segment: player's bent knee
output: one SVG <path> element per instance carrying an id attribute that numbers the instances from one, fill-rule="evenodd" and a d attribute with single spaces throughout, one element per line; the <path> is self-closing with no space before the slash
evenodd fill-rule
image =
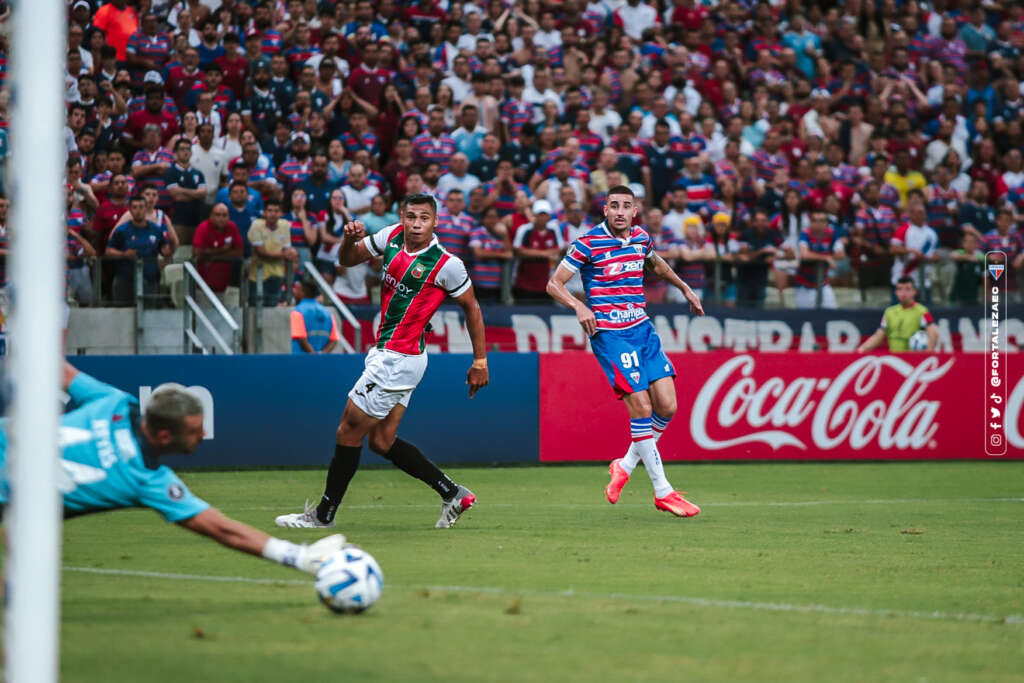
<path id="1" fill-rule="evenodd" d="M 395 441 L 395 435 L 383 435 L 371 434 L 369 441 L 370 448 L 377 454 L 384 455 L 390 451 Z"/>
<path id="2" fill-rule="evenodd" d="M 647 392 L 640 392 L 626 395 L 624 399 L 631 418 L 635 419 L 638 418 L 651 417 L 653 411 L 651 402 Z"/>
<path id="3" fill-rule="evenodd" d="M 658 415 L 667 420 L 672 419 L 677 411 L 677 402 L 673 400 L 662 405 L 655 406 L 655 411 Z"/>

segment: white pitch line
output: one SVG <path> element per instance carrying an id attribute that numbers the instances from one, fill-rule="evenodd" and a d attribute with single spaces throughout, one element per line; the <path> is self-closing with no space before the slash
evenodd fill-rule
<path id="1" fill-rule="evenodd" d="M 860 499 L 836 500 L 791 501 L 763 502 L 752 501 L 710 502 L 700 501 L 701 508 L 722 507 L 799 507 L 841 505 L 886 505 L 972 503 L 1024 503 L 1024 498 L 1009 497 L 997 498 L 877 499 L 862 500 Z M 488 503 L 483 500 L 482 505 L 495 508 L 519 508 L 525 505 L 531 508 L 607 508 L 608 504 L 603 502 L 587 503 Z M 397 503 L 384 503 L 343 505 L 344 509 L 378 509 L 399 507 L 420 508 L 433 508 L 437 505 L 433 503 Z M 235 507 L 231 506 L 222 509 L 237 511 L 278 511 L 288 506 L 269 506 Z M 630 502 L 621 501 L 616 507 L 650 507 L 650 503 Z"/>
<path id="2" fill-rule="evenodd" d="M 606 600 L 682 604 L 705 607 L 793 613 L 892 618 L 893 617 L 944 621 L 1024 625 L 1024 615 L 989 615 L 983 614 L 895 610 L 852 607 L 838 607 L 816 604 L 798 604 L 714 599 L 686 596 L 613 593 L 606 594 L 579 592 L 570 589 L 563 591 L 522 591 L 499 587 L 449 586 L 440 585 L 406 586 L 389 584 L 389 588 L 409 591 L 419 590 L 460 593 L 477 593 L 516 597 L 559 598 L 594 600 Z M 168 580 L 187 580 L 209 582 L 271 585 L 278 584 L 311 587 L 312 580 L 278 579 L 173 573 L 136 570 L 64 566 L 63 571 L 113 576 L 129 576 Z"/>

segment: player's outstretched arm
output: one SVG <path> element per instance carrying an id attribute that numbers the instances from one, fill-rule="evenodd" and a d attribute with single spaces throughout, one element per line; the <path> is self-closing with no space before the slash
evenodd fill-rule
<path id="1" fill-rule="evenodd" d="M 549 280 L 546 290 L 556 301 L 575 311 L 579 323 L 588 336 L 593 336 L 596 331 L 596 319 L 593 312 L 589 308 L 570 293 L 565 285 L 574 273 L 563 264 L 560 264 Z"/>
<path id="2" fill-rule="evenodd" d="M 469 387 L 469 397 L 473 397 L 477 391 L 489 383 L 489 374 L 486 355 L 485 327 L 480 307 L 475 297 L 474 289 L 470 287 L 467 291 L 454 299 L 463 310 L 466 321 L 466 327 L 472 344 L 474 359 L 471 367 L 467 374 L 466 382 Z"/>
<path id="3" fill-rule="evenodd" d="M 66 361 L 64 361 L 62 375 L 62 388 L 66 391 L 80 372 Z"/>
<path id="4" fill-rule="evenodd" d="M 367 234 L 363 222 L 357 220 L 345 224 L 343 228 L 343 236 L 338 259 L 340 265 L 347 267 L 353 266 L 369 260 L 372 256 L 369 250 L 362 241 Z"/>
<path id="5" fill-rule="evenodd" d="M 934 351 L 937 347 L 939 336 L 939 332 L 937 324 L 931 323 L 926 326 L 926 333 L 928 340 L 927 347 L 927 351 Z"/>
<path id="6" fill-rule="evenodd" d="M 686 299 L 690 304 L 691 312 L 698 316 L 704 316 L 704 311 L 700 299 L 696 294 L 674 271 L 660 255 L 655 252 L 647 259 L 648 266 L 652 272 L 680 290 Z"/>
<path id="7" fill-rule="evenodd" d="M 873 350 L 879 346 L 886 338 L 886 334 L 884 329 L 880 328 L 875 331 L 873 335 L 866 340 L 857 348 L 857 352 L 865 352 Z M 936 338 L 937 336 L 937 328 L 936 330 Z"/>
<path id="8" fill-rule="evenodd" d="M 342 548 L 346 541 L 344 535 L 338 534 L 326 537 L 309 546 L 296 544 L 269 536 L 265 533 L 224 515 L 218 510 L 212 507 L 178 523 L 183 527 L 214 540 L 228 547 L 253 555 L 262 557 L 280 564 L 315 574 L 326 557 L 331 553 Z"/>

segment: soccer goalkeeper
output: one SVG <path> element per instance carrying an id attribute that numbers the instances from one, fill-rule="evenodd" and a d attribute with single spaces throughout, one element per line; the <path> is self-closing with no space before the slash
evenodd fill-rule
<path id="1" fill-rule="evenodd" d="M 164 388 L 153 393 L 142 415 L 135 397 L 101 382 L 64 363 L 63 386 L 70 396 L 68 409 L 61 419 L 60 438 L 61 453 L 58 487 L 63 495 L 64 518 L 122 508 L 151 507 L 168 520 L 231 548 L 314 574 L 327 556 L 345 545 L 345 536 L 336 533 L 308 546 L 298 545 L 269 535 L 228 517 L 194 495 L 169 467 L 159 464 L 160 455 L 193 453 L 203 438 L 203 408 L 200 400 L 182 388 Z M 10 495 L 7 461 L 6 420 L 0 420 L 0 506 L 7 505 Z"/>

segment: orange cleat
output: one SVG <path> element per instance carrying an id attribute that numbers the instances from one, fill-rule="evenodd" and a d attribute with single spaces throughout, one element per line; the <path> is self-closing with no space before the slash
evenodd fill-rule
<path id="1" fill-rule="evenodd" d="M 674 491 L 662 498 L 654 497 L 654 504 L 657 509 L 669 512 L 679 517 L 693 517 L 700 513 L 700 508 L 692 504 L 682 497 L 681 492 Z"/>
<path id="2" fill-rule="evenodd" d="M 621 492 L 623 488 L 629 480 L 630 476 L 621 466 L 622 458 L 613 460 L 610 464 L 609 472 L 611 476 L 611 481 L 606 487 L 605 493 L 608 500 L 611 504 L 615 504 L 619 499 Z"/>

